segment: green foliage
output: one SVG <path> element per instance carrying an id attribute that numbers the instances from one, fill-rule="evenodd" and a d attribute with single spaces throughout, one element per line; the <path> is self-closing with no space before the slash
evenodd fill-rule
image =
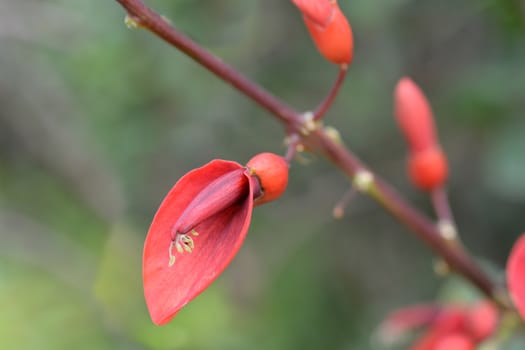
<path id="1" fill-rule="evenodd" d="M 183 173 L 216 157 L 244 162 L 259 151 L 282 152 L 283 128 L 250 101 L 145 30 L 128 30 L 123 23 L 124 13 L 116 1 L 90 0 L 6 0 L 0 7 L 0 349 L 199 349 L 369 349 L 369 335 L 387 311 L 414 300 L 430 300 L 436 296 L 431 275 L 431 253 L 416 242 L 396 222 L 360 197 L 350 204 L 346 218 L 334 223 L 330 211 L 348 185 L 344 178 L 317 158 L 306 154 L 307 164 L 293 163 L 290 186 L 282 200 L 257 210 L 244 248 L 223 277 L 187 307 L 167 326 L 157 328 L 150 323 L 142 295 L 141 276 L 142 244 L 147 227 L 162 197 Z M 346 143 L 389 180 L 406 188 L 403 147 L 392 117 L 391 91 L 399 76 L 410 75 L 425 88 L 433 105 L 443 144 L 453 163 L 451 183 L 456 217 L 473 252 L 503 252 L 525 225 L 524 111 L 525 61 L 523 6 L 517 1 L 382 1 L 339 1 L 354 28 L 356 57 L 341 92 L 325 122 L 337 127 Z M 183 0 L 152 0 L 146 2 L 217 55 L 299 109 L 314 108 L 328 90 L 338 70 L 322 60 L 313 47 L 295 8 L 287 1 Z M 511 339 L 504 350 L 523 349 L 523 338 Z M 494 253 L 495 263 L 503 266 L 505 256 Z M 512 201 L 514 212 L 504 209 Z M 505 233 L 495 224 L 504 223 Z"/>

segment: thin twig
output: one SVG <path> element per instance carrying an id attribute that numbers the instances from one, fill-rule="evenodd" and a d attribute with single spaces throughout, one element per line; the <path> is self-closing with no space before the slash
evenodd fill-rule
<path id="1" fill-rule="evenodd" d="M 446 191 L 444 187 L 440 187 L 433 190 L 431 196 L 432 202 L 437 216 L 439 220 L 448 221 L 451 223 L 454 223 L 452 212 L 449 204 L 448 197 Z"/>
<path id="2" fill-rule="evenodd" d="M 339 72 L 335 82 L 332 88 L 327 96 L 323 102 L 322 102 L 314 113 L 313 120 L 317 121 L 321 120 L 330 107 L 337 96 L 340 88 L 342 85 L 346 76 L 348 69 L 348 65 L 345 64 L 340 66 Z"/>
<path id="3" fill-rule="evenodd" d="M 284 157 L 284 158 L 289 165 L 290 165 L 293 159 L 297 153 L 298 151 L 298 147 L 302 147 L 300 143 L 301 141 L 299 135 L 295 133 L 293 133 L 287 138 L 288 148 L 287 146 L 287 151 Z"/>

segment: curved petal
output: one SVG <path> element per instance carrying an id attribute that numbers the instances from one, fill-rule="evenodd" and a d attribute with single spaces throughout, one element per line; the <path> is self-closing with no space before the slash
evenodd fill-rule
<path id="1" fill-rule="evenodd" d="M 431 326 L 442 311 L 442 307 L 434 303 L 430 304 L 417 304 L 408 306 L 394 311 L 388 315 L 386 317 L 380 325 L 378 331 L 378 335 L 381 341 L 386 344 L 390 344 L 395 343 L 411 332 L 420 328 Z"/>
<path id="2" fill-rule="evenodd" d="M 525 233 L 518 240 L 515 244 L 510 254 L 506 269 L 508 286 L 511 297 L 515 305 L 523 320 L 525 320 Z"/>
<path id="3" fill-rule="evenodd" d="M 430 328 L 416 343 L 411 346 L 409 350 L 434 350 L 439 341 L 451 334 L 458 332 L 462 332 L 464 330 L 465 318 L 464 310 L 459 309 L 457 310 L 447 310 L 441 313 Z"/>
<path id="4" fill-rule="evenodd" d="M 196 194 L 212 181 L 225 174 L 242 166 L 233 162 L 217 160 L 187 174 L 176 183 L 161 205 L 151 224 L 145 243 L 143 261 L 143 274 L 145 298 L 153 322 L 158 325 L 168 323 L 180 309 L 204 290 L 228 265 L 239 249 L 246 235 L 249 226 L 253 204 L 253 190 L 252 179 L 249 178 L 250 188 L 247 198 L 207 219 L 194 228 L 200 235 L 194 238 L 194 250 L 190 253 L 176 254 L 176 260 L 173 266 L 169 266 L 169 250 L 171 242 L 171 230 L 174 223 Z"/>

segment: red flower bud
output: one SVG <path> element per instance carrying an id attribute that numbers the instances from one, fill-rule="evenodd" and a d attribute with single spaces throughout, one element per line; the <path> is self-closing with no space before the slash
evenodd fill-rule
<path id="1" fill-rule="evenodd" d="M 407 141 L 409 147 L 408 168 L 409 176 L 414 185 L 423 190 L 432 190 L 440 186 L 446 181 L 448 174 L 448 166 L 446 158 L 437 140 L 433 116 L 428 102 L 424 95 L 417 85 L 410 78 L 402 78 L 397 84 L 394 95 L 395 103 L 395 113 L 396 119 L 401 130 Z"/>
<path id="2" fill-rule="evenodd" d="M 398 124 L 408 143 L 410 152 L 414 152 L 423 151 L 429 148 L 436 146 L 437 142 L 433 116 L 429 103 L 420 88 L 409 78 L 401 78 L 396 87 L 394 95 L 395 103 L 395 114 Z"/>
<path id="3" fill-rule="evenodd" d="M 516 308 L 524 321 L 525 319 L 525 234 L 523 234 L 517 241 L 512 249 L 508 260 L 506 269 L 508 288 L 512 299 Z"/>
<path id="4" fill-rule="evenodd" d="M 181 308 L 211 284 L 232 260 L 242 244 L 249 227 L 254 200 L 260 198 L 261 203 L 277 198 L 284 191 L 287 181 L 287 166 L 283 168 L 282 163 L 283 159 L 275 155 L 264 153 L 251 160 L 262 159 L 254 162 L 254 170 L 244 167 L 237 163 L 223 160 L 215 160 L 183 176 L 170 191 L 161 204 L 153 220 L 146 238 L 143 257 L 143 276 L 145 299 L 153 322 L 158 325 L 168 323 Z M 262 191 L 261 184 L 269 184 L 268 198 Z M 279 176 L 285 179 L 274 179 Z"/>
<path id="5" fill-rule="evenodd" d="M 252 158 L 247 164 L 247 166 L 254 175 L 259 179 L 259 183 L 262 191 L 262 196 L 256 200 L 256 206 L 274 200 L 283 194 L 286 188 L 288 180 L 288 164 L 283 158 L 272 153 L 261 153 Z"/>
<path id="6" fill-rule="evenodd" d="M 462 333 L 454 333 L 444 337 L 438 341 L 434 350 L 475 350 L 475 346 L 473 341 L 466 335 Z"/>
<path id="7" fill-rule="evenodd" d="M 291 0 L 303 14 L 304 21 L 310 33 L 311 37 L 320 53 L 329 61 L 336 64 L 348 64 L 352 61 L 353 55 L 353 38 L 351 28 L 346 18 L 339 8 L 336 0 Z"/>
<path id="8" fill-rule="evenodd" d="M 426 150 L 415 153 L 410 153 L 408 159 L 408 170 L 409 176 L 413 184 L 419 188 L 425 190 L 431 190 L 443 184 L 448 176 L 448 169 L 446 157 L 440 148 L 434 147 Z"/>

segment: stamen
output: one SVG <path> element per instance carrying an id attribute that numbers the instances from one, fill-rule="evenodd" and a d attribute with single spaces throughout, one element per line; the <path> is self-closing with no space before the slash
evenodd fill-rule
<path id="1" fill-rule="evenodd" d="M 190 251 L 194 248 L 194 243 L 192 238 L 185 234 L 181 235 L 178 236 L 178 237 L 180 241 L 183 245 L 185 250 L 187 250 L 189 247 Z"/>
<path id="2" fill-rule="evenodd" d="M 170 267 L 174 265 L 176 258 L 173 254 L 172 252 L 175 241 L 171 241 L 169 248 L 169 261 L 168 266 Z"/>
<path id="3" fill-rule="evenodd" d="M 177 251 L 182 254 L 184 252 L 183 248 L 181 244 L 178 240 L 176 240 L 175 243 Z"/>
<path id="4" fill-rule="evenodd" d="M 176 258 L 173 254 L 174 246 L 178 253 L 183 254 L 184 252 L 191 253 L 195 247 L 193 239 L 187 234 L 177 233 L 174 240 L 171 241 L 169 248 L 169 261 L 168 266 L 170 267 L 174 265 Z M 198 236 L 198 232 L 193 229 L 189 232 L 194 236 Z"/>

